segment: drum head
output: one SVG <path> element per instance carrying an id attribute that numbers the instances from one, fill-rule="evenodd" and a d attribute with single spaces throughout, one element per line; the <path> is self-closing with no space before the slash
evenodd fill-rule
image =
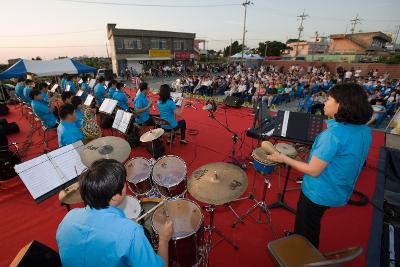
<path id="1" fill-rule="evenodd" d="M 128 219 L 135 219 L 139 217 L 141 212 L 141 208 L 139 200 L 138 200 L 134 197 L 129 195 L 125 195 L 124 199 L 117 207 L 124 211 L 125 215 Z"/>
<path id="2" fill-rule="evenodd" d="M 154 166 L 152 174 L 152 178 L 155 183 L 161 186 L 169 188 L 178 184 L 185 179 L 187 172 L 185 163 L 180 157 L 168 155 L 158 159 Z"/>
<path id="3" fill-rule="evenodd" d="M 269 165 L 276 164 L 276 163 L 267 159 L 267 156 L 270 155 L 266 153 L 265 150 L 260 147 L 259 147 L 254 150 L 253 149 L 252 155 L 253 159 L 260 163 L 264 165 Z"/>
<path id="4" fill-rule="evenodd" d="M 125 168 L 127 172 L 127 181 L 136 184 L 147 179 L 151 174 L 152 169 L 151 168 L 152 166 L 150 161 L 145 158 L 141 157 L 137 157 L 130 160 L 125 164 Z"/>
<path id="5" fill-rule="evenodd" d="M 284 143 L 279 143 L 275 145 L 275 148 L 281 153 L 290 157 L 295 157 L 297 155 L 297 151 L 296 150 L 292 145 Z"/>
<path id="6" fill-rule="evenodd" d="M 168 201 L 156 209 L 152 216 L 152 224 L 154 229 L 158 234 L 163 224 L 164 224 L 167 219 L 167 214 L 172 221 L 174 230 L 172 237 L 175 240 L 184 238 L 189 236 L 197 232 L 202 225 L 203 221 L 203 215 L 199 206 L 195 203 L 189 200 L 185 199 L 177 199 Z"/>

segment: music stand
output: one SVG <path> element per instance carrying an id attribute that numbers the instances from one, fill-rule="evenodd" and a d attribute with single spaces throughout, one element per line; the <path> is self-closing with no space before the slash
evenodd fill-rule
<path id="1" fill-rule="evenodd" d="M 287 187 L 290 174 L 292 168 L 293 167 L 289 166 L 288 167 L 285 179 L 284 186 L 281 193 L 278 193 L 278 197 L 277 201 L 267 206 L 269 209 L 278 208 L 283 208 L 296 215 L 296 210 L 288 205 L 284 200 L 287 191 Z"/>

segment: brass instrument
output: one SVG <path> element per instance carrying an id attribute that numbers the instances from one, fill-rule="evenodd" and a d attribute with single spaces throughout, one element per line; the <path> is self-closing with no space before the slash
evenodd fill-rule
<path id="1" fill-rule="evenodd" d="M 83 111 L 83 117 L 85 124 L 85 126 L 81 128 L 82 131 L 85 136 L 83 143 L 86 144 L 95 139 L 102 137 L 102 132 L 101 128 L 98 124 L 97 126 L 95 110 L 89 107 L 84 106 L 82 107 Z"/>

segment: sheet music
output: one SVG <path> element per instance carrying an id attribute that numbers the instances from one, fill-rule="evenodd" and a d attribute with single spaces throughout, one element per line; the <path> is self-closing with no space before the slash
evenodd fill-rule
<path id="1" fill-rule="evenodd" d="M 59 175 L 46 155 L 42 155 L 38 157 L 22 163 L 15 166 L 14 168 L 25 185 L 33 198 L 36 199 L 57 187 L 62 184 Z"/>
<path id="2" fill-rule="evenodd" d="M 285 111 L 282 125 L 282 131 L 281 135 L 282 137 L 286 137 L 287 132 L 288 124 L 289 119 L 290 111 Z"/>
<path id="3" fill-rule="evenodd" d="M 118 102 L 119 101 L 107 98 L 106 98 L 101 105 L 99 111 L 108 114 L 112 114 L 117 105 Z"/>
<path id="4" fill-rule="evenodd" d="M 55 93 L 57 88 L 58 88 L 59 85 L 58 84 L 54 84 L 50 91 L 53 93 Z"/>
<path id="5" fill-rule="evenodd" d="M 68 83 L 66 86 L 66 87 L 65 91 L 69 92 L 71 87 Z"/>
<path id="6" fill-rule="evenodd" d="M 118 129 L 120 124 L 122 120 L 123 114 L 124 116 L 124 111 L 120 109 L 121 110 L 117 110 L 114 121 L 113 122 L 112 128 L 117 129 Z"/>
<path id="7" fill-rule="evenodd" d="M 83 92 L 83 90 L 79 89 L 77 93 L 76 92 L 76 96 L 82 96 Z"/>
<path id="8" fill-rule="evenodd" d="M 78 82 L 78 84 L 82 84 L 83 82 L 83 80 L 81 78 Z"/>
<path id="9" fill-rule="evenodd" d="M 48 156 L 51 160 L 55 168 L 60 170 L 64 179 L 63 181 L 64 183 L 78 176 L 87 168 L 82 162 L 79 154 L 75 147 L 83 146 L 82 140 L 77 142 L 60 148 L 49 153 L 48 152 Z"/>
<path id="10" fill-rule="evenodd" d="M 183 98 L 183 93 L 177 92 L 171 92 L 171 97 L 174 102 L 175 102 L 177 106 L 181 106 Z"/>
<path id="11" fill-rule="evenodd" d="M 75 143 L 58 149 L 46 154 L 27 161 L 17 165 L 14 168 L 34 199 L 37 199 L 81 174 L 86 168 L 83 164 L 80 158 L 79 153 L 83 146 L 82 140 Z"/>
<path id="12" fill-rule="evenodd" d="M 86 99 L 84 103 L 85 106 L 90 106 L 92 104 L 94 97 L 93 95 L 89 94 Z"/>
<path id="13" fill-rule="evenodd" d="M 95 85 L 96 81 L 96 79 L 91 79 L 89 82 L 89 87 L 93 89 Z"/>
<path id="14" fill-rule="evenodd" d="M 133 115 L 132 113 L 121 110 L 118 110 L 115 117 L 112 127 L 113 128 L 118 130 L 123 133 L 126 133 Z"/>

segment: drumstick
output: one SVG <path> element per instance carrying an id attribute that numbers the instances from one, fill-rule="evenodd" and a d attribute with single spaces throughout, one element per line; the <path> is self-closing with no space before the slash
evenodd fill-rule
<path id="1" fill-rule="evenodd" d="M 156 209 L 162 205 L 167 201 L 163 200 L 158 204 L 142 215 L 135 220 L 138 222 L 149 215 L 151 213 Z"/>
<path id="2" fill-rule="evenodd" d="M 169 218 L 168 206 L 167 203 L 164 205 L 164 212 L 166 217 Z"/>

